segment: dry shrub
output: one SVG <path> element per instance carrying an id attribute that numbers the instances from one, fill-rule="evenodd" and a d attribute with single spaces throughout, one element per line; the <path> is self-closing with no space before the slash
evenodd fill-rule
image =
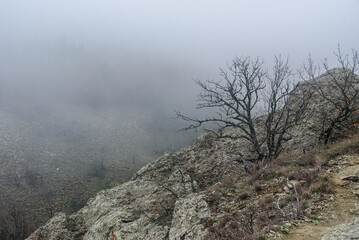
<path id="1" fill-rule="evenodd" d="M 314 151 L 310 151 L 298 157 L 296 161 L 296 165 L 301 166 L 310 167 L 315 165 L 315 153 Z"/>
<path id="2" fill-rule="evenodd" d="M 263 197 L 258 201 L 258 205 L 259 209 L 263 210 L 264 209 L 268 209 L 268 208 L 273 202 L 273 196 L 265 196 L 267 197 Z"/>
<path id="3" fill-rule="evenodd" d="M 233 188 L 234 186 L 234 180 L 231 176 L 227 175 L 225 177 L 224 175 L 221 181 L 222 186 L 228 188 Z"/>
<path id="4" fill-rule="evenodd" d="M 305 149 L 297 150 L 281 154 L 276 160 L 275 160 L 278 166 L 288 166 L 288 165 L 292 166 L 311 167 L 315 166 L 316 162 L 316 156 L 321 154 L 322 150 L 322 147 L 318 146 L 314 147 L 316 148 L 310 149 Z"/>
<path id="5" fill-rule="evenodd" d="M 239 198 L 240 200 L 244 200 L 248 198 L 249 196 L 248 192 L 243 192 L 239 194 Z"/>
<path id="6" fill-rule="evenodd" d="M 279 156 L 275 161 L 278 166 L 286 166 L 290 165 L 291 166 L 295 165 L 300 166 L 312 166 L 314 163 L 313 157 L 314 151 L 312 150 L 306 150 L 302 149 L 304 150 L 297 150 L 284 153 Z"/>
<path id="7" fill-rule="evenodd" d="M 278 166 L 287 166 L 289 165 L 294 166 L 311 167 L 316 166 L 320 168 L 328 165 L 328 159 L 332 159 L 345 154 L 359 154 L 359 134 L 356 134 L 347 139 L 339 141 L 334 142 L 325 146 L 317 146 L 312 149 L 305 149 L 282 153 L 275 161 Z"/>
<path id="8" fill-rule="evenodd" d="M 315 158 L 315 164 L 316 168 L 320 170 L 324 167 L 327 167 L 328 165 L 328 159 L 325 157 L 320 155 L 316 155 Z"/>
<path id="9" fill-rule="evenodd" d="M 253 234 L 245 232 L 242 225 L 233 217 L 228 215 L 224 217 L 218 222 L 214 222 L 211 218 L 207 220 L 205 225 L 208 230 L 208 235 L 204 238 L 207 240 L 219 240 L 217 239 L 226 240 L 252 240 L 257 239 L 253 235 Z"/>
<path id="10" fill-rule="evenodd" d="M 313 193 L 321 193 L 328 194 L 332 193 L 332 188 L 331 184 L 330 184 L 327 182 L 322 182 L 315 184 L 310 187 L 310 191 Z"/>
<path id="11" fill-rule="evenodd" d="M 213 145 L 214 140 L 215 142 L 216 137 L 215 135 L 209 132 L 206 132 L 200 136 L 196 141 L 199 145 L 199 147 L 206 148 L 211 148 Z"/>
<path id="12" fill-rule="evenodd" d="M 290 165 L 292 164 L 294 159 L 297 159 L 299 155 L 299 151 L 292 151 L 288 152 L 284 152 L 277 157 L 278 158 L 274 160 L 277 165 L 280 166 L 285 166 Z"/>
<path id="13" fill-rule="evenodd" d="M 276 171 L 273 168 L 272 166 L 273 164 L 270 165 L 265 168 L 262 167 L 258 169 L 255 168 L 257 167 L 253 167 L 251 170 L 252 175 L 250 179 L 250 183 L 253 183 L 259 180 L 266 180 L 264 181 L 270 180 L 278 176 L 277 175 Z"/>
<path id="14" fill-rule="evenodd" d="M 257 181 L 253 186 L 254 190 L 258 193 L 262 191 L 263 189 L 262 185 L 260 185 Z"/>
<path id="15" fill-rule="evenodd" d="M 358 135 L 354 135 L 347 139 L 340 141 L 335 142 L 329 145 L 325 152 L 325 156 L 329 159 L 332 159 L 345 154 L 358 154 L 359 152 L 359 135 L 357 134 Z"/>
<path id="16" fill-rule="evenodd" d="M 311 191 L 304 191 L 302 194 L 301 199 L 307 200 L 311 199 L 312 195 L 310 192 Z"/>
<path id="17" fill-rule="evenodd" d="M 276 169 L 276 175 L 279 176 L 287 176 L 287 175 L 291 168 L 287 166 L 278 166 Z"/>
<path id="18" fill-rule="evenodd" d="M 258 202 L 259 209 L 260 208 L 262 209 L 265 208 L 267 205 L 265 198 L 261 198 Z"/>
<path id="19" fill-rule="evenodd" d="M 291 180 L 301 180 L 302 176 L 300 172 L 297 170 L 292 170 L 290 171 L 289 171 L 288 175 L 288 179 Z"/>
<path id="20" fill-rule="evenodd" d="M 221 197 L 223 197 L 226 191 L 220 184 L 216 184 L 207 189 L 210 191 L 207 195 L 206 201 L 213 212 L 216 212 L 221 201 Z"/>
<path id="21" fill-rule="evenodd" d="M 269 204 L 273 203 L 274 199 L 274 196 L 272 195 L 268 195 L 270 196 L 265 196 L 264 199 L 267 204 Z"/>
<path id="22" fill-rule="evenodd" d="M 171 194 L 164 197 L 166 198 L 156 200 L 151 202 L 151 203 L 148 207 L 148 211 L 153 214 L 158 216 L 157 220 L 156 218 L 156 223 L 163 225 L 168 224 L 171 220 L 173 214 L 174 206 L 175 208 L 176 197 L 175 197 Z"/>
<path id="23" fill-rule="evenodd" d="M 307 209 L 309 205 L 309 201 L 304 199 L 304 200 L 301 201 L 301 209 L 303 210 Z"/>
<path id="24" fill-rule="evenodd" d="M 314 169 L 302 169 L 298 171 L 298 178 L 297 176 L 296 180 L 305 182 L 304 183 L 303 186 L 306 187 L 310 186 L 313 183 L 317 181 L 318 177 L 318 176 L 320 172 Z"/>
<path id="25" fill-rule="evenodd" d="M 295 187 L 298 194 L 300 194 L 306 189 L 300 184 L 302 183 L 297 183 L 299 184 L 294 184 Z"/>

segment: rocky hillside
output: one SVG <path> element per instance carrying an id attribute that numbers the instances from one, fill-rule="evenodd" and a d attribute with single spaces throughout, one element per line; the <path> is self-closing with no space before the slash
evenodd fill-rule
<path id="1" fill-rule="evenodd" d="M 358 235 L 355 225 L 357 219 L 329 231 L 331 226 L 359 215 L 355 208 L 358 201 L 356 189 L 359 176 L 358 168 L 359 140 L 358 136 L 343 140 L 324 146 L 317 146 L 319 112 L 315 109 L 326 109 L 329 105 L 315 97 L 310 106 L 311 112 L 299 127 L 291 130 L 292 140 L 287 143 L 285 152 L 275 161 L 264 163 L 253 163 L 246 167 L 239 160 L 239 155 L 248 151 L 246 143 L 240 140 L 218 139 L 206 132 L 191 145 L 178 152 L 166 154 L 144 167 L 134 175 L 130 181 L 114 188 L 99 192 L 97 196 L 89 200 L 85 207 L 73 214 L 58 213 L 45 225 L 33 233 L 28 240 L 44 239 L 143 239 L 150 240 L 168 239 L 172 240 L 215 239 L 304 239 L 298 231 L 312 225 L 327 223 L 317 234 L 314 239 L 327 232 L 322 239 L 334 239 L 345 231 L 352 232 L 351 238 Z M 335 216 L 338 211 L 331 217 L 327 210 L 331 208 L 347 211 L 344 217 Z M 347 205 L 339 206 L 337 199 L 344 194 L 349 201 Z M 309 86 L 303 82 L 297 89 L 298 93 Z M 325 86 L 327 74 L 318 78 Z M 344 187 L 352 189 L 347 191 L 339 190 Z M 327 109 L 328 113 L 334 109 Z"/>

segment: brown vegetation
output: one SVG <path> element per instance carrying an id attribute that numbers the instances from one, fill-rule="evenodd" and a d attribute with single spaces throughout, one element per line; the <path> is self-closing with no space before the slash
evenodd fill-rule
<path id="1" fill-rule="evenodd" d="M 359 154 L 359 135 L 353 135 L 347 139 L 323 146 L 319 146 L 306 151 L 298 150 L 281 154 L 276 161 L 267 162 L 264 166 L 259 166 L 259 163 L 251 165 L 250 171 L 255 174 L 245 176 L 240 179 L 228 176 L 222 179 L 221 183 L 210 188 L 207 200 L 215 216 L 205 222 L 209 232 L 206 239 L 266 239 L 266 234 L 270 230 L 278 231 L 285 234 L 289 231 L 280 227 L 284 222 L 290 222 L 294 224 L 296 220 L 306 218 L 311 220 L 319 218 L 312 215 L 306 210 L 329 196 L 333 193 L 333 183 L 327 172 L 329 161 L 346 154 Z M 232 188 L 227 188 L 229 182 L 232 187 L 232 179 L 236 179 Z"/>

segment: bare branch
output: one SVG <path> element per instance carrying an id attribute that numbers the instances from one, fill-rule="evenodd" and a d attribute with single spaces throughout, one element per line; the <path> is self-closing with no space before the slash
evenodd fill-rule
<path id="1" fill-rule="evenodd" d="M 280 153 L 282 144 L 288 139 L 285 136 L 289 129 L 297 123 L 306 105 L 304 99 L 301 103 L 298 108 L 289 107 L 290 94 L 294 87 L 294 82 L 291 80 L 294 75 L 290 67 L 288 59 L 284 61 L 280 56 L 275 58 L 275 64 L 271 75 L 263 69 L 263 62 L 258 58 L 252 59 L 248 57 L 235 58 L 227 67 L 227 71 L 220 69 L 220 79 L 216 81 L 212 80 L 203 81 L 195 80 L 195 82 L 202 90 L 198 97 L 197 109 L 215 109 L 216 111 L 212 116 L 202 119 L 192 118 L 176 112 L 178 118 L 191 122 L 184 130 L 203 128 L 207 129 L 216 125 L 218 132 L 217 136 L 235 139 L 243 139 L 249 142 L 252 150 L 257 155 L 258 161 L 267 158 L 274 158 Z M 258 125 L 257 119 L 262 118 L 264 113 L 266 113 L 265 126 L 266 130 L 263 132 Z M 232 134 L 225 134 L 225 128 L 236 128 L 240 130 L 236 136 Z M 265 104 L 267 112 L 261 112 L 259 106 Z M 259 112 L 261 117 L 256 117 Z"/>

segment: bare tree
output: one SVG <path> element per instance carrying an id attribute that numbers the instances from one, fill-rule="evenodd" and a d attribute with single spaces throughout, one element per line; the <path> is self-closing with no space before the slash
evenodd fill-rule
<path id="1" fill-rule="evenodd" d="M 264 96 L 265 101 L 264 103 L 267 109 L 265 120 L 267 156 L 272 159 L 277 157 L 283 151 L 283 143 L 290 140 L 289 130 L 299 123 L 305 116 L 309 101 L 312 95 L 309 89 L 302 88 L 301 91 L 297 91 L 298 85 L 296 86 L 293 78 L 294 74 L 289 65 L 288 59 L 284 62 L 280 56 L 275 58 L 275 63 L 273 69 L 273 74 L 267 78 L 268 89 Z"/>
<path id="2" fill-rule="evenodd" d="M 24 239 L 27 237 L 28 233 L 29 222 L 26 219 L 25 215 L 19 207 L 13 203 L 10 203 L 6 212 L 5 213 L 0 215 L 0 239 Z"/>
<path id="3" fill-rule="evenodd" d="M 211 108 L 216 110 L 214 115 L 203 119 L 193 118 L 189 117 L 177 112 L 178 117 L 191 122 L 191 124 L 183 130 L 196 129 L 203 126 L 206 129 L 213 124 L 217 126 L 217 131 L 212 131 L 219 137 L 225 137 L 235 139 L 244 139 L 249 142 L 253 152 L 256 154 L 256 159 L 272 158 L 278 156 L 282 148 L 282 144 L 289 139 L 286 135 L 291 127 L 293 127 L 303 112 L 305 106 L 305 102 L 301 103 L 300 107 L 290 108 L 290 95 L 295 86 L 292 79 L 293 75 L 289 65 L 288 61 L 284 61 L 279 57 L 275 59 L 275 65 L 271 76 L 263 67 L 263 62 L 259 58 L 253 59 L 249 57 L 241 57 L 233 60 L 227 71 L 220 69 L 221 80 L 217 81 L 208 80 L 206 81 L 195 80 L 196 84 L 200 86 L 202 90 L 199 96 L 198 109 Z M 240 130 L 237 135 L 227 134 L 224 130 L 227 128 L 236 128 Z M 261 130 L 260 123 L 265 126 L 265 131 Z"/>
<path id="4" fill-rule="evenodd" d="M 322 112 L 321 123 L 321 127 L 319 136 L 319 140 L 326 144 L 331 140 L 335 131 L 337 132 L 345 130 L 355 130 L 358 124 L 359 96 L 359 80 L 358 76 L 359 68 L 359 56 L 357 50 L 352 50 L 351 55 L 342 53 L 339 45 L 336 53 L 334 51 L 339 67 L 334 69 L 330 69 L 327 59 L 324 59 L 321 64 L 325 70 L 324 76 L 327 81 L 324 83 L 319 81 L 320 70 L 320 66 L 314 64 L 313 60 L 309 56 L 308 63 L 303 65 L 304 70 L 301 75 L 303 79 L 310 79 L 310 83 L 323 102 L 329 105 L 330 109 L 334 109 L 336 111 Z"/>

